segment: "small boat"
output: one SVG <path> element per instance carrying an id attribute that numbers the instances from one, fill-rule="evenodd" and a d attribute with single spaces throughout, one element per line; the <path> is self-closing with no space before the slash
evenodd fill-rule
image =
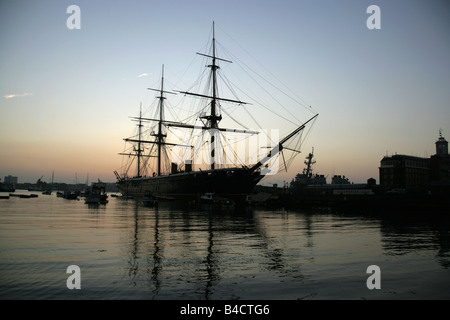
<path id="1" fill-rule="evenodd" d="M 216 195 L 215 193 L 206 193 L 200 197 L 200 202 L 209 204 L 218 205 L 224 207 L 233 207 L 235 202 L 230 199 Z"/>
<path id="2" fill-rule="evenodd" d="M 204 195 L 200 196 L 201 203 L 202 202 L 211 203 L 218 202 L 222 200 L 224 200 L 227 198 L 217 196 L 215 193 L 205 193 Z"/>
<path id="3" fill-rule="evenodd" d="M 62 196 L 64 199 L 71 200 L 78 200 L 79 192 L 71 191 L 66 191 L 68 192 L 64 192 Z"/>
<path id="4" fill-rule="evenodd" d="M 9 196 L 11 197 L 28 198 L 34 198 L 39 196 L 36 194 L 22 194 L 10 193 Z"/>
<path id="5" fill-rule="evenodd" d="M 92 184 L 89 190 L 86 191 L 86 195 L 85 202 L 87 204 L 104 204 L 108 203 L 108 199 L 107 201 L 108 196 L 106 192 L 106 184 L 99 181 L 100 182 L 94 183 Z"/>

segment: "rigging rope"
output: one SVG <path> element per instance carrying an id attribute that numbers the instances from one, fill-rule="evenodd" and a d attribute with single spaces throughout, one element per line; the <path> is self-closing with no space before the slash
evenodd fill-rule
<path id="1" fill-rule="evenodd" d="M 282 90 L 272 85 L 276 88 L 281 92 L 291 99 L 295 101 L 299 104 L 303 106 L 306 110 L 312 111 L 314 113 L 318 113 L 314 111 L 313 111 L 311 106 L 299 96 L 280 80 L 269 70 L 261 63 L 249 52 L 235 39 L 226 32 L 219 26 L 219 29 L 229 38 L 235 43 L 236 43 L 241 50 L 242 50 L 259 65 L 263 68 L 274 78 L 296 97 L 298 99 L 302 101 L 302 102 L 298 101 L 292 97 L 290 96 Z"/>

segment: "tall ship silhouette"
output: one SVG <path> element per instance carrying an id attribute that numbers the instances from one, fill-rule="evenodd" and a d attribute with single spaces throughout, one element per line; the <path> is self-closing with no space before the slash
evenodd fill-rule
<path id="1" fill-rule="evenodd" d="M 208 61 L 206 67 L 210 70 L 204 73 L 207 79 L 206 88 L 202 93 L 187 91 L 170 91 L 165 89 L 164 64 L 159 88 L 147 88 L 158 93 L 155 102 L 154 117 L 144 117 L 141 108 L 139 116 L 130 118 L 137 123 L 136 132 L 133 136 L 123 139 L 128 147 L 121 153 L 125 160 L 121 169 L 114 171 L 117 181 L 117 186 L 123 195 L 138 197 L 148 196 L 161 199 L 195 199 L 207 193 L 211 193 L 237 201 L 243 201 L 256 185 L 267 175 L 276 172 L 279 168 L 271 169 L 276 159 L 282 159 L 285 167 L 287 167 L 283 151 L 289 151 L 295 155 L 300 152 L 298 141 L 293 148 L 288 143 L 295 140 L 308 126 L 314 123 L 319 114 L 315 114 L 303 123 L 298 123 L 293 130 L 281 138 L 277 137 L 277 142 L 273 138 L 261 139 L 268 143 L 263 146 L 259 143 L 258 148 L 260 157 L 252 157 L 253 162 L 245 163 L 245 159 L 239 162 L 240 155 L 236 152 L 236 141 L 243 141 L 249 137 L 261 135 L 262 131 L 250 130 L 234 119 L 242 128 L 224 128 L 219 125 L 222 120 L 222 113 L 233 119 L 232 113 L 226 112 L 222 104 L 241 106 L 249 104 L 237 98 L 223 97 L 219 94 L 218 79 L 223 77 L 219 73 L 220 63 L 229 64 L 233 62 L 217 56 L 215 32 L 213 22 L 212 39 L 209 45 L 210 53 L 196 53 Z M 203 101 L 204 105 L 184 121 L 165 120 L 168 98 L 179 94 Z M 252 110 L 250 115 L 253 119 L 258 114 Z M 226 145 L 229 140 L 235 142 L 234 146 Z M 188 132 L 180 135 L 181 131 Z"/>

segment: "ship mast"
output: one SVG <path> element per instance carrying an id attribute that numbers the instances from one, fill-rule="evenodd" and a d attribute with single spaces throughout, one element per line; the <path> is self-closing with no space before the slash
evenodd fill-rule
<path id="1" fill-rule="evenodd" d="M 183 91 L 178 91 L 178 92 L 189 95 L 211 99 L 210 106 L 210 115 L 201 116 L 200 118 L 206 120 L 206 124 L 204 124 L 203 130 L 210 130 L 211 135 L 210 148 L 211 146 L 210 162 L 210 166 L 211 170 L 215 170 L 215 143 L 216 143 L 214 134 L 218 131 L 224 131 L 219 128 L 219 123 L 222 119 L 221 114 L 217 115 L 218 101 L 224 101 L 241 104 L 245 104 L 247 103 L 238 100 L 228 99 L 218 97 L 217 82 L 217 70 L 220 68 L 217 63 L 218 60 L 230 63 L 232 63 L 232 61 L 216 57 L 216 53 L 215 32 L 214 21 L 213 24 L 212 55 L 209 55 L 197 52 L 198 55 L 204 56 L 212 59 L 212 63 L 206 67 L 211 68 L 211 86 L 212 90 L 211 95 L 206 95 L 194 93 Z M 247 131 L 247 133 L 253 133 L 255 132 Z M 172 124 L 174 126 L 178 125 Z"/>
<path id="2" fill-rule="evenodd" d="M 172 143 L 166 143 L 165 138 L 167 135 L 163 133 L 163 128 L 162 128 L 165 123 L 164 118 L 164 100 L 166 99 L 164 96 L 165 93 L 176 94 L 172 92 L 164 91 L 164 64 L 162 67 L 162 75 L 161 86 L 159 89 L 147 88 L 150 90 L 156 91 L 160 93 L 158 106 L 159 110 L 159 119 L 151 119 L 142 117 L 142 110 L 140 110 L 139 117 L 133 117 L 131 118 L 138 121 L 138 135 L 137 139 L 127 138 L 123 140 L 127 142 L 137 143 L 137 148 L 134 149 L 135 154 L 127 153 L 119 153 L 120 155 L 137 156 L 137 178 L 142 177 L 141 166 L 141 158 L 146 157 L 157 157 L 157 174 L 161 176 L 162 169 L 161 169 L 163 149 L 162 148 L 163 145 L 176 145 Z M 156 134 L 152 134 L 152 136 L 156 137 L 155 141 L 142 140 L 142 133 L 143 121 L 154 121 L 158 122 L 158 131 Z M 157 155 L 144 155 L 143 152 L 144 151 L 141 146 L 146 143 L 155 144 L 157 145 Z M 119 180 L 123 179 L 116 173 L 118 172 L 114 172 Z"/>
<path id="3" fill-rule="evenodd" d="M 216 72 L 219 67 L 216 65 L 215 46 L 215 40 L 214 21 L 213 23 L 213 40 L 212 44 L 213 48 L 212 57 L 212 63 L 209 67 L 211 68 L 212 74 L 212 99 L 211 104 L 210 127 L 212 129 L 218 129 L 218 123 L 222 118 L 216 116 L 216 103 L 217 89 Z M 214 170 L 215 166 L 214 162 L 215 152 L 215 138 L 214 131 L 211 135 L 211 170 Z"/>
<path id="4" fill-rule="evenodd" d="M 172 92 L 164 91 L 164 65 L 162 65 L 162 70 L 161 85 L 160 89 L 156 89 L 148 88 L 149 90 L 158 91 L 160 94 L 159 98 L 159 110 L 158 129 L 158 133 L 151 135 L 156 137 L 157 151 L 157 175 L 160 176 L 161 174 L 162 152 L 162 146 L 166 144 L 164 140 L 167 135 L 163 133 L 162 127 L 164 123 L 164 102 L 165 98 L 164 93 L 176 94 Z M 151 119 L 146 119 L 149 120 Z"/>
<path id="5" fill-rule="evenodd" d="M 157 176 L 161 175 L 161 150 L 163 142 L 163 139 L 167 136 L 163 134 L 162 129 L 162 125 L 164 114 L 164 101 L 165 97 L 163 96 L 164 90 L 164 64 L 162 67 L 162 73 L 161 86 L 159 100 L 159 119 L 158 124 L 157 145 L 158 151 L 157 155 L 158 159 L 157 168 Z"/>
<path id="6" fill-rule="evenodd" d="M 138 178 L 141 177 L 140 166 L 141 168 L 140 163 L 142 154 L 141 143 L 142 142 L 141 138 L 141 134 L 142 130 L 141 129 L 143 125 L 142 124 L 142 108 L 140 108 L 139 122 L 138 125 L 138 147 L 136 151 L 137 151 L 137 176 Z"/>
<path id="7" fill-rule="evenodd" d="M 312 152 L 306 157 L 306 161 L 304 161 L 304 163 L 306 166 L 306 168 L 304 170 L 304 174 L 309 178 L 311 178 L 312 174 L 312 165 L 316 163 L 316 161 L 312 161 L 313 157 L 314 148 L 312 148 Z"/>
<path id="8" fill-rule="evenodd" d="M 212 129 L 211 134 L 210 149 L 211 147 L 210 160 L 211 170 L 215 170 L 215 133 L 218 128 L 218 124 L 222 118 L 221 115 L 216 115 L 216 107 L 218 106 L 217 87 L 217 71 L 219 67 L 215 61 L 220 60 L 231 62 L 226 60 L 222 59 L 216 57 L 215 38 L 215 32 L 214 21 L 213 24 L 213 28 L 212 51 L 212 55 L 210 56 L 203 54 L 197 53 L 200 55 L 206 56 L 212 59 L 212 64 L 208 65 L 209 68 L 211 68 L 211 75 L 212 87 L 211 99 L 210 105 L 211 107 L 209 116 L 203 116 L 199 118 L 207 120 L 206 128 Z"/>
<path id="9" fill-rule="evenodd" d="M 213 37 L 212 44 L 213 48 L 212 57 L 212 64 L 208 66 L 211 68 L 212 72 L 212 95 L 211 108 L 210 123 L 210 127 L 215 129 L 218 128 L 218 123 L 221 119 L 221 116 L 217 116 L 216 113 L 216 109 L 217 87 L 217 78 L 216 72 L 219 67 L 216 63 L 215 46 L 215 40 L 214 21 L 213 24 Z"/>
<path id="10" fill-rule="evenodd" d="M 232 63 L 231 61 L 216 57 L 216 47 L 214 21 L 213 23 L 212 51 L 212 55 L 210 55 L 196 52 L 199 55 L 211 58 L 212 63 L 206 67 L 211 68 L 211 85 L 212 91 L 211 95 L 207 95 L 183 91 L 175 91 L 185 94 L 198 97 L 211 99 L 210 104 L 211 107 L 209 115 L 199 117 L 207 121 L 202 128 L 204 130 L 211 130 L 211 138 L 210 145 L 211 149 L 210 158 L 211 163 L 210 166 L 211 170 L 215 170 L 215 163 L 214 159 L 215 155 L 215 142 L 216 144 L 214 133 L 220 131 L 224 131 L 224 128 L 219 128 L 219 123 L 222 119 L 221 114 L 217 115 L 217 109 L 219 105 L 218 101 L 223 101 L 241 104 L 248 104 L 239 100 L 227 99 L 218 96 L 217 83 L 217 71 L 220 67 L 218 66 L 217 61 L 222 61 Z M 248 169 L 252 172 L 260 168 L 263 164 L 283 150 L 283 146 L 287 141 L 291 139 L 304 129 L 308 123 L 315 119 L 319 115 L 317 114 L 294 130 L 283 139 L 268 153 L 266 157 Z M 165 125 L 170 126 L 189 128 L 195 128 L 192 125 L 180 124 L 174 122 L 170 122 Z M 236 132 L 249 133 L 253 134 L 258 133 L 247 130 L 233 130 Z"/>

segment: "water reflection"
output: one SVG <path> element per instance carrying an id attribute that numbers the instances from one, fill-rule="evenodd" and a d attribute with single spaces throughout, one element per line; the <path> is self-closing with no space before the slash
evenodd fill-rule
<path id="1" fill-rule="evenodd" d="M 242 277 L 251 279 L 261 266 L 272 272 L 288 273 L 297 278 L 302 277 L 299 267 L 287 271 L 286 251 L 273 240 L 278 235 L 269 235 L 264 219 L 255 219 L 253 212 L 245 210 L 233 211 L 200 210 L 188 207 L 164 206 L 157 208 L 145 208 L 136 203 L 133 208 L 133 231 L 128 240 L 128 276 L 132 286 L 138 286 L 145 282 L 155 298 L 161 294 L 165 297 L 166 291 L 193 290 L 204 299 L 212 299 L 216 285 L 222 281 L 227 281 L 231 277 Z M 143 276 L 148 279 L 142 282 Z"/>
<path id="2" fill-rule="evenodd" d="M 133 285 L 136 286 L 136 280 L 135 280 L 139 270 L 138 252 L 139 246 L 138 240 L 139 228 L 139 210 L 138 203 L 135 203 L 134 208 L 134 230 L 133 237 L 130 242 L 130 258 L 128 261 L 129 269 L 128 274 Z"/>
<path id="3" fill-rule="evenodd" d="M 151 269 L 151 279 L 153 283 L 154 287 L 153 294 L 157 295 L 160 289 L 161 283 L 159 279 L 159 274 L 162 268 L 162 258 L 160 246 L 159 218 L 159 213 L 157 208 L 155 209 L 154 226 L 154 241 L 152 253 L 152 258 L 149 262 L 150 266 L 153 262 L 153 266 Z"/>
<path id="4" fill-rule="evenodd" d="M 157 208 L 145 208 L 138 202 L 131 201 L 116 208 L 115 226 L 127 232 L 121 231 L 122 258 L 126 264 L 125 275 L 136 296 L 154 299 L 207 299 L 273 298 L 272 289 L 279 290 L 277 298 L 323 297 L 321 289 L 328 293 L 333 279 L 352 279 L 354 288 L 364 288 L 365 272 L 368 265 L 401 259 L 411 262 L 411 256 L 420 255 L 422 267 L 432 268 L 437 264 L 443 269 L 449 269 L 450 261 L 449 219 L 443 218 L 416 216 L 355 214 L 347 212 L 317 211 L 312 212 L 254 209 L 220 210 L 172 204 L 162 204 Z M 312 284 L 324 286 L 316 289 Z M 427 260 L 430 255 L 436 258 Z M 365 291 L 356 297 L 364 296 Z"/>
<path id="5" fill-rule="evenodd" d="M 379 297 L 389 299 L 413 298 L 436 299 L 449 298 L 448 287 L 450 283 L 450 218 L 443 215 L 398 213 L 381 214 L 346 212 L 336 212 L 328 210 L 295 211 L 260 209 L 223 210 L 162 204 L 157 208 L 147 208 L 137 202 L 112 199 L 107 205 L 93 208 L 81 202 L 69 202 L 49 196 L 36 198 L 33 202 L 10 198 L 0 209 L 0 297 L 39 298 L 52 298 L 174 299 L 354 299 Z M 76 296 L 69 290 L 65 290 L 65 269 L 72 264 L 80 265 L 83 273 L 83 288 Z M 383 290 L 373 293 L 366 288 L 366 267 L 372 264 L 380 264 L 383 274 Z"/>
<path id="6" fill-rule="evenodd" d="M 228 211 L 209 210 L 202 208 L 171 205 L 161 205 L 157 208 L 147 208 L 133 202 L 133 231 L 128 240 L 128 276 L 132 286 L 145 286 L 147 291 L 152 293 L 152 298 L 192 297 L 193 294 L 201 299 L 228 298 L 226 288 L 240 285 L 240 281 L 257 286 L 257 282 L 272 281 L 292 282 L 298 289 L 305 285 L 304 269 L 315 265 L 318 270 L 327 269 L 328 265 L 339 264 L 339 259 L 345 259 L 342 254 L 353 254 L 352 259 L 367 259 L 367 249 L 357 248 L 381 236 L 381 253 L 371 252 L 375 256 L 404 256 L 417 252 L 436 252 L 437 262 L 444 268 L 450 268 L 450 244 L 448 219 L 425 219 L 418 217 L 357 216 L 343 213 L 313 213 L 243 209 Z M 245 292 L 241 296 L 231 291 L 231 296 L 235 298 L 245 297 Z M 342 276 L 347 276 L 353 271 L 342 269 Z M 321 250 L 322 257 L 313 251 Z M 320 266 L 318 260 L 323 260 Z"/>
<path id="7" fill-rule="evenodd" d="M 213 286 L 214 282 L 220 280 L 219 272 L 220 270 L 216 259 L 216 255 L 214 251 L 214 235 L 212 222 L 211 215 L 207 215 L 209 216 L 208 223 L 208 243 L 207 254 L 205 262 L 204 262 L 206 267 L 207 275 L 205 291 L 205 295 L 204 298 L 208 300 L 213 292 Z"/>
<path id="8" fill-rule="evenodd" d="M 386 255 L 404 255 L 412 253 L 417 253 L 423 251 L 436 251 L 437 260 L 443 268 L 450 268 L 450 218 L 444 215 L 434 215 L 424 212 L 424 215 L 399 215 L 381 219 L 380 231 L 382 235 L 382 244 Z"/>

